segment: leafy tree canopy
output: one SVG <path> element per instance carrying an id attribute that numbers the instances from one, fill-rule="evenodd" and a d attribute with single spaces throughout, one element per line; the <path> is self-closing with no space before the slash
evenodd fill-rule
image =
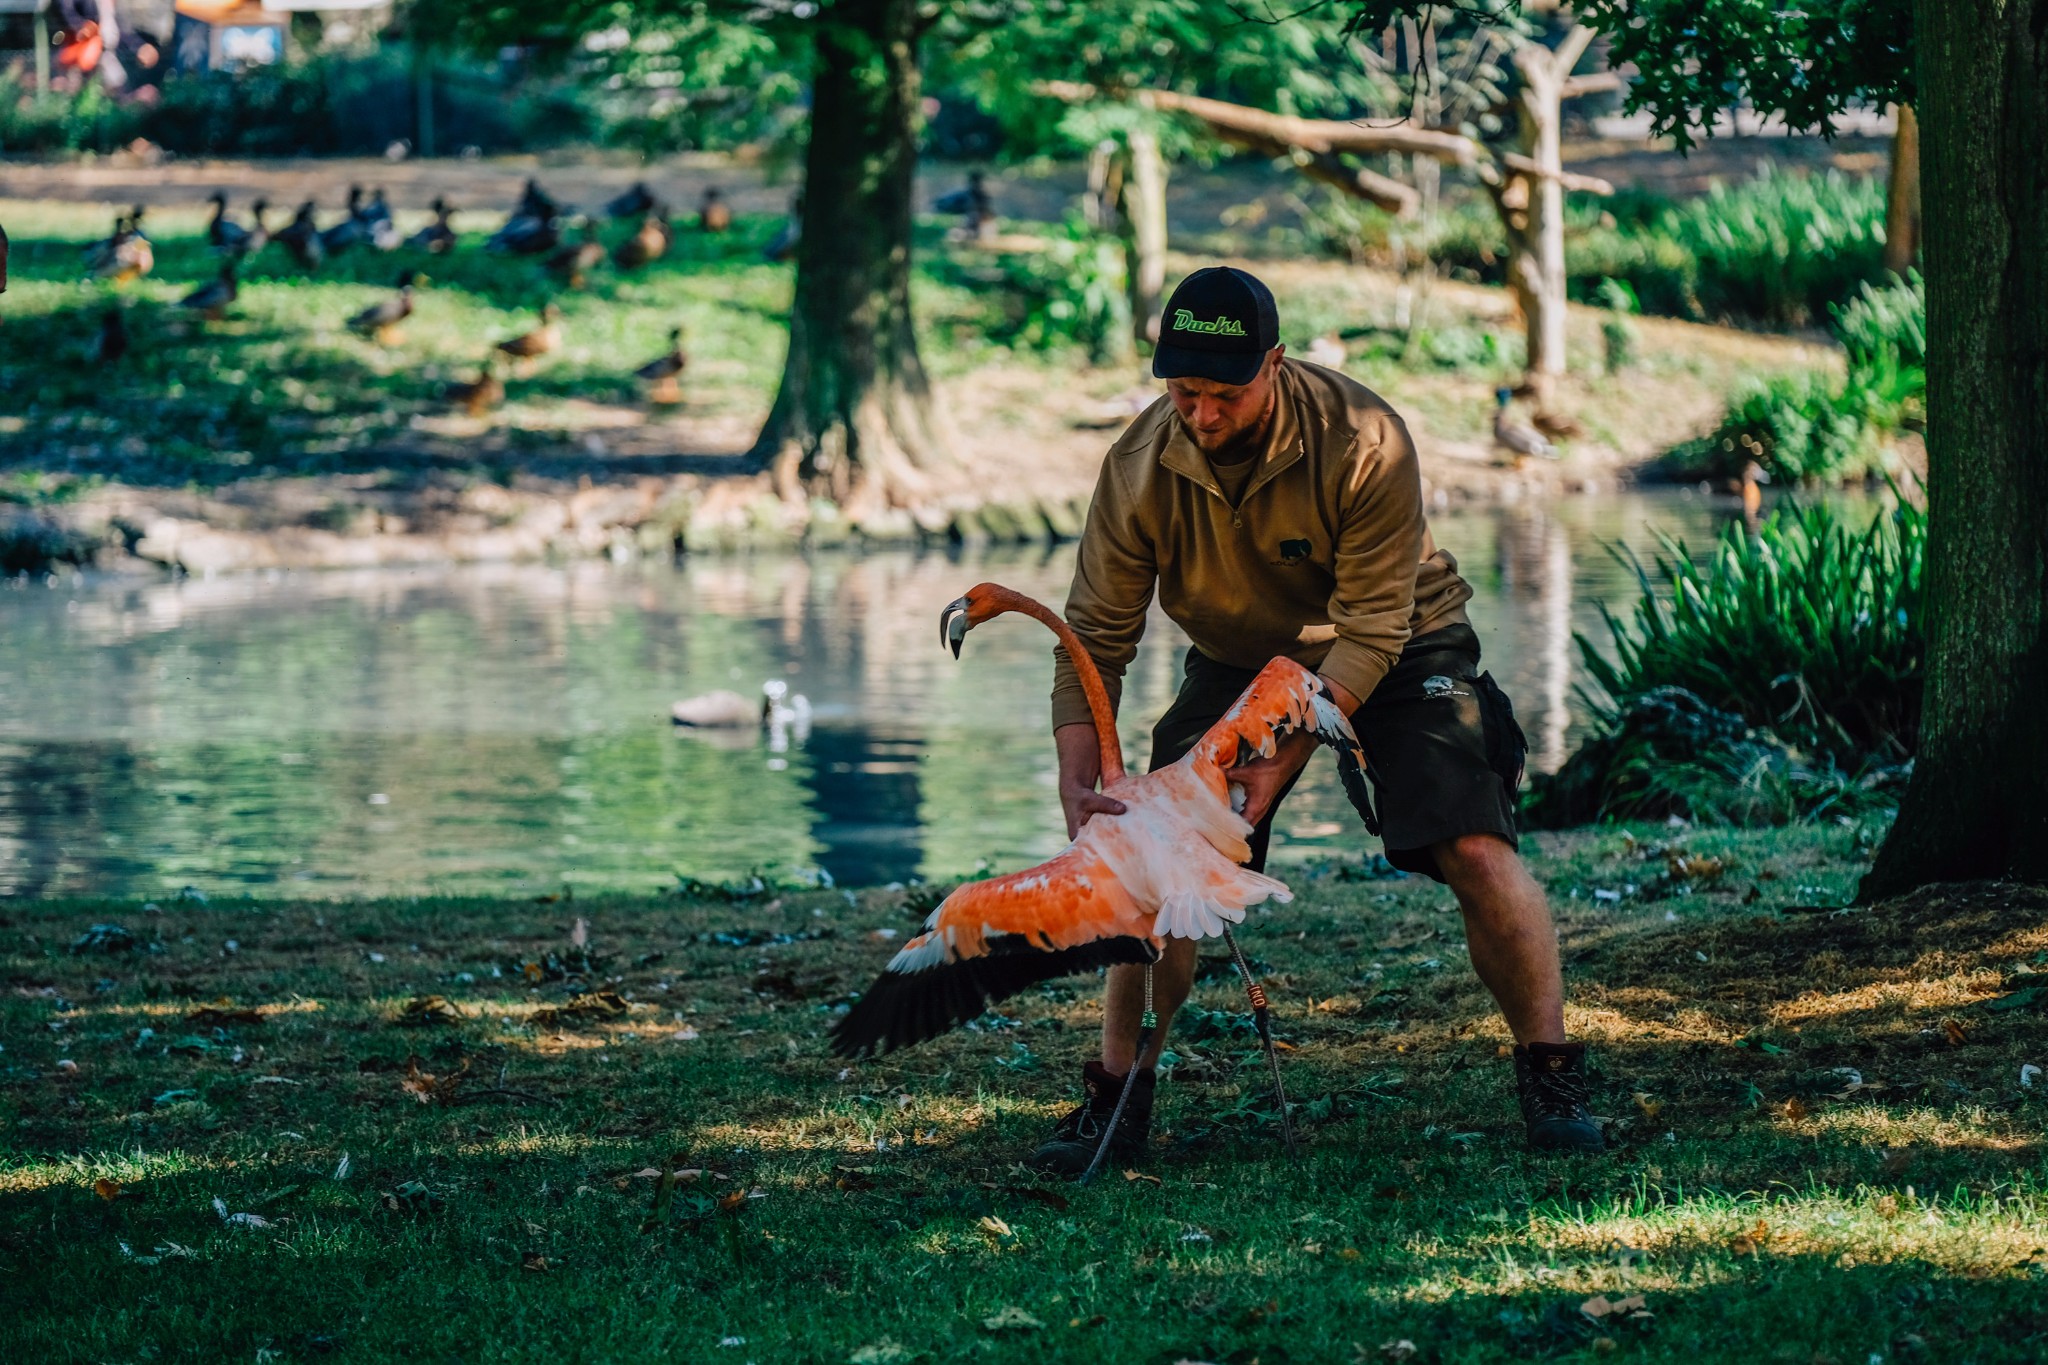
<path id="1" fill-rule="evenodd" d="M 1828 131 L 1828 119 L 1856 101 L 1912 103 L 1914 96 L 1913 0 L 1590 0 L 1576 9 L 1578 19 L 1611 38 L 1610 63 L 1636 67 L 1627 107 L 1651 112 L 1656 132 L 1670 134 L 1681 147 L 1690 146 L 1715 112 L 1744 97 L 1759 112 L 1781 116 L 1792 129 Z M 1486 19 L 1521 6 L 1509 0 L 1456 0 L 1446 5 L 1418 0 L 1357 0 L 1346 5 L 1352 32 L 1376 32 L 1399 17 L 1429 19 L 1454 14 Z"/>

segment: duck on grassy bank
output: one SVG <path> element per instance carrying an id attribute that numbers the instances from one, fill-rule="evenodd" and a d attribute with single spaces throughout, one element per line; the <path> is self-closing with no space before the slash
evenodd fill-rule
<path id="1" fill-rule="evenodd" d="M 675 327 L 669 333 L 669 348 L 667 352 L 635 370 L 634 375 L 646 386 L 648 402 L 672 406 L 684 401 L 678 381 L 688 362 L 681 343 L 682 327 Z"/>
<path id="2" fill-rule="evenodd" d="M 417 271 L 407 270 L 397 278 L 395 293 L 365 308 L 349 318 L 346 324 L 349 330 L 385 346 L 397 345 L 402 339 L 401 325 L 413 314 L 415 304 L 415 287 L 425 279 Z"/>

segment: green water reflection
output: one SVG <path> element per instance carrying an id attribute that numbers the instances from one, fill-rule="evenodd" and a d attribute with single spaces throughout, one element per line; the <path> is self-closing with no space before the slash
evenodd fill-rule
<path id="1" fill-rule="evenodd" d="M 937 646 L 939 606 L 983 577 L 1059 602 L 1071 571 L 1071 550 L 751 557 L 662 565 L 489 566 L 138 582 L 72 578 L 0 588 L 0 894 L 302 891 L 310 894 L 665 886 L 678 874 L 731 878 L 753 869 L 822 867 L 848 883 L 946 876 L 1040 859 L 1063 844 L 1045 719 L 1050 643 L 1036 626 L 1007 621 L 976 633 L 959 663 Z M 1479 592 L 1472 609 L 1493 669 L 1515 696 L 1539 767 L 1560 762 L 1573 735 L 1574 631 L 1595 624 L 1597 600 L 1626 586 L 1600 541 L 1650 547 L 1655 526 L 1704 542 L 1728 506 L 1702 497 L 1627 495 L 1440 514 L 1433 523 Z M 816 717 L 809 739 L 778 753 L 753 732 L 708 739 L 674 731 L 665 718 L 671 700 L 721 687 L 749 693 L 778 676 L 809 698 Z M 1319 768 L 1284 814 L 1276 858 L 1363 846 L 1329 774 Z M 1142 755 L 1149 724 L 1171 697 L 1184 640 L 1157 617 L 1126 689 L 1125 747 Z"/>

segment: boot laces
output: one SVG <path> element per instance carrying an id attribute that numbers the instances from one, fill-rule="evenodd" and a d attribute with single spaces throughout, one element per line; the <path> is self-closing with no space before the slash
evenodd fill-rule
<path id="1" fill-rule="evenodd" d="M 1590 1088 L 1584 1075 L 1576 1071 L 1548 1071 L 1531 1068 L 1524 1092 L 1535 1119 L 1580 1119 L 1586 1114 L 1590 1100 Z"/>

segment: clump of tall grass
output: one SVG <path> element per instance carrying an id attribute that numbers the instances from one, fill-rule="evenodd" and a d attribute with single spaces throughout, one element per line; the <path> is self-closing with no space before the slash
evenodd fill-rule
<path id="1" fill-rule="evenodd" d="M 1606 640 L 1577 639 L 1589 681 L 1579 691 L 1599 730 L 1556 776 L 1539 785 L 1531 810 L 1542 823 L 1682 814 L 1695 819 L 1786 820 L 1880 801 L 1916 747 L 1922 686 L 1925 512 L 1901 500 L 1858 529 L 1826 505 L 1781 509 L 1750 534 L 1732 525 L 1700 562 L 1679 541 L 1667 537 L 1649 565 L 1615 549 L 1636 574 L 1640 593 L 1625 617 L 1602 608 Z"/>
<path id="2" fill-rule="evenodd" d="M 1883 187 L 1872 177 L 1851 178 L 1833 170 L 1820 175 L 1785 174 L 1764 163 L 1755 179 L 1733 186 L 1716 184 L 1707 195 L 1674 208 L 1660 226 L 1698 262 L 1698 298 L 1709 316 L 1745 316 L 1781 326 L 1802 326 L 1853 296 L 1858 286 L 1881 277 L 1885 211 Z"/>

